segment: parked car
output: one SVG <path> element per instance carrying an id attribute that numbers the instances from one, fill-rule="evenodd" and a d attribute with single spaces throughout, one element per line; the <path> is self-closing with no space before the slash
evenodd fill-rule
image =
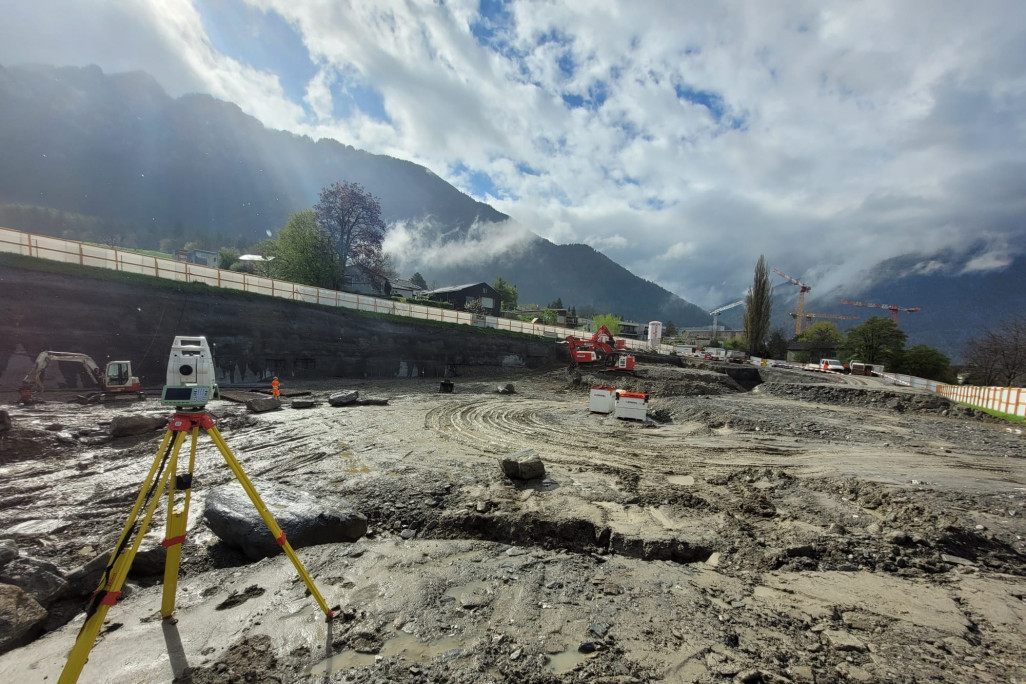
<path id="1" fill-rule="evenodd" d="M 837 359 L 821 359 L 820 364 L 821 370 L 832 372 L 845 373 L 846 369 L 843 363 Z"/>

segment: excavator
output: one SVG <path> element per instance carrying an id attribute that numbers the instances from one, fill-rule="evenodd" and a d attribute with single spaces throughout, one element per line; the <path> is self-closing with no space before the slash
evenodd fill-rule
<path id="1" fill-rule="evenodd" d="M 565 339 L 569 347 L 572 364 L 579 368 L 596 368 L 607 371 L 633 371 L 635 366 L 635 356 L 625 352 L 626 344 L 624 340 L 616 340 L 605 326 L 601 326 L 592 337 L 585 339 L 569 336 Z"/>
<path id="2" fill-rule="evenodd" d="M 38 356 L 32 368 L 24 378 L 19 389 L 21 402 L 27 404 L 33 403 L 32 391 L 41 392 L 45 389 L 43 379 L 46 368 L 53 362 L 61 362 L 82 363 L 89 375 L 99 386 L 99 392 L 79 396 L 78 400 L 84 403 L 104 402 L 122 397 L 145 399 L 145 395 L 141 390 L 141 385 L 138 377 L 132 376 L 131 361 L 110 361 L 102 371 L 90 356 L 80 353 L 52 351 L 43 351 Z"/>

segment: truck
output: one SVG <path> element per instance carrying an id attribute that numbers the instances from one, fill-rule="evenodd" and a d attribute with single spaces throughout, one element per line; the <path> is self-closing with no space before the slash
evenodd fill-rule
<path id="1" fill-rule="evenodd" d="M 725 360 L 727 352 L 727 349 L 716 347 L 706 347 L 703 352 L 703 358 L 711 360 Z"/>
<path id="2" fill-rule="evenodd" d="M 738 363 L 740 364 L 747 363 L 749 359 L 748 355 L 744 351 L 738 350 L 728 350 L 725 356 L 726 361 L 733 363 Z"/>
<path id="3" fill-rule="evenodd" d="M 700 347 L 692 345 L 676 345 L 674 348 L 674 353 L 679 356 L 684 356 L 691 357 L 700 355 L 701 349 Z"/>

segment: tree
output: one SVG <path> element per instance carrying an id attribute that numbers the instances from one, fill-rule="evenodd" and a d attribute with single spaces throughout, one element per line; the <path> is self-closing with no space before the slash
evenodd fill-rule
<path id="1" fill-rule="evenodd" d="M 1020 314 L 1005 321 L 993 330 L 985 329 L 980 337 L 969 341 L 963 349 L 963 353 L 971 382 L 986 385 L 1000 384 L 1009 387 L 1019 385 L 1026 381 L 1026 315 Z"/>
<path id="2" fill-rule="evenodd" d="M 784 333 L 781 329 L 776 329 L 771 332 L 767 345 L 768 349 L 767 353 L 769 358 L 783 360 L 787 358 L 787 348 L 788 344 L 787 339 Z"/>
<path id="3" fill-rule="evenodd" d="M 552 309 L 560 310 L 565 308 L 564 307 L 560 297 L 555 300 L 549 304 L 547 308 Z"/>
<path id="4" fill-rule="evenodd" d="M 551 308 L 545 308 L 541 313 L 540 319 L 544 324 L 549 325 L 555 325 L 558 319 L 558 315 L 556 311 Z"/>
<path id="5" fill-rule="evenodd" d="M 275 257 L 275 272 L 279 278 L 316 287 L 333 288 L 339 279 L 337 271 L 337 262 L 332 251 L 328 236 L 319 228 L 315 214 L 311 209 L 293 213 L 280 233 L 272 250 Z"/>
<path id="6" fill-rule="evenodd" d="M 900 362 L 897 368 L 898 372 L 914 376 L 951 384 L 955 379 L 950 364 L 950 359 L 938 350 L 923 344 L 919 344 L 905 351 L 901 355 Z"/>
<path id="7" fill-rule="evenodd" d="M 233 248 L 224 247 L 219 250 L 218 257 L 218 269 L 228 270 L 232 268 L 230 267 L 239 260 L 239 251 Z"/>
<path id="8" fill-rule="evenodd" d="M 892 366 L 899 361 L 907 335 L 889 318 L 874 316 L 862 324 L 849 330 L 843 349 L 845 355 L 850 359 L 856 359 L 865 363 Z"/>
<path id="9" fill-rule="evenodd" d="M 506 282 L 502 277 L 497 277 L 492 286 L 499 295 L 501 302 L 500 311 L 513 311 L 517 309 L 518 293 L 516 286 Z"/>
<path id="10" fill-rule="evenodd" d="M 764 256 L 760 255 L 755 268 L 753 283 L 749 289 L 746 298 L 746 307 L 743 319 L 744 336 L 748 343 L 748 354 L 764 356 L 766 347 L 766 339 L 769 333 L 770 325 L 771 303 L 770 295 L 771 291 L 769 275 Z"/>
<path id="11" fill-rule="evenodd" d="M 316 219 L 321 229 L 327 234 L 330 247 L 336 259 L 335 282 L 336 289 L 340 289 L 348 267 L 352 261 L 371 268 L 379 268 L 382 257 L 382 243 L 385 227 L 380 217 L 380 202 L 359 184 L 351 182 L 336 182 L 320 191 L 319 201 L 314 208 Z"/>
<path id="12" fill-rule="evenodd" d="M 828 321 L 818 321 L 807 328 L 796 338 L 797 341 L 811 344 L 822 347 L 838 347 L 842 345 L 844 341 L 844 337 L 839 330 L 836 325 Z"/>
<path id="13" fill-rule="evenodd" d="M 426 281 L 420 272 L 415 272 L 410 278 L 410 282 L 417 287 L 424 290 L 428 290 L 428 286 Z"/>
<path id="14" fill-rule="evenodd" d="M 620 335 L 621 329 L 620 324 L 621 318 L 612 314 L 597 314 L 592 319 L 595 330 L 598 330 L 600 327 L 605 326 L 613 336 Z"/>
<path id="15" fill-rule="evenodd" d="M 671 320 L 666 322 L 663 331 L 663 337 L 673 337 L 678 335 L 678 330 L 674 323 Z"/>

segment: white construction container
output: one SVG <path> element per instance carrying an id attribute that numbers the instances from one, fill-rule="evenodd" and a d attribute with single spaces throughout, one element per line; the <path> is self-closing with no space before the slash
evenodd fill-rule
<path id="1" fill-rule="evenodd" d="M 647 416 L 648 397 L 646 393 L 630 392 L 623 390 L 617 390 L 615 394 L 615 417 L 619 419 L 645 420 Z"/>
<path id="2" fill-rule="evenodd" d="M 610 386 L 603 385 L 592 387 L 590 391 L 589 408 L 590 412 L 595 413 L 608 414 L 613 413 L 615 406 L 615 399 L 616 389 Z"/>
<path id="3" fill-rule="evenodd" d="M 659 321 L 652 321 L 648 323 L 647 338 L 649 348 L 657 349 L 661 343 L 662 333 L 662 323 Z"/>

